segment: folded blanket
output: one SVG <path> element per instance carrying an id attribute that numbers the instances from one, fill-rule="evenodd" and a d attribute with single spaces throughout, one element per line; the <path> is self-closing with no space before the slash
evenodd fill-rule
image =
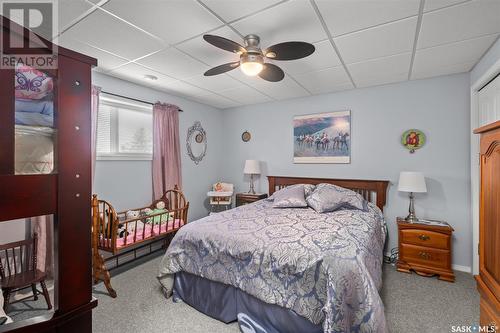
<path id="1" fill-rule="evenodd" d="M 15 124 L 20 125 L 34 126 L 38 126 L 53 127 L 53 116 L 38 113 L 20 112 L 15 112 Z"/>
<path id="2" fill-rule="evenodd" d="M 15 104 L 15 120 L 16 124 L 20 125 L 37 126 L 44 126 L 53 127 L 54 110 L 53 101 L 47 100 L 34 100 L 16 99 Z"/>
<path id="3" fill-rule="evenodd" d="M 16 98 L 30 99 L 35 100 L 43 99 L 53 92 L 53 79 L 46 74 L 38 70 L 28 66 L 23 66 L 16 67 L 15 78 L 15 94 Z"/>

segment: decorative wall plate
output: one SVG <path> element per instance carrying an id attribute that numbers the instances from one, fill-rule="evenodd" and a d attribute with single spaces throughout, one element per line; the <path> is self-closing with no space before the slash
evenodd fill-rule
<path id="1" fill-rule="evenodd" d="M 207 148 L 207 140 L 206 133 L 199 121 L 195 121 L 195 123 L 188 129 L 186 141 L 186 145 L 188 154 L 195 164 L 199 164 L 206 154 Z"/>
<path id="2" fill-rule="evenodd" d="M 426 138 L 425 134 L 421 131 L 417 129 L 409 129 L 403 133 L 401 139 L 401 143 L 411 152 L 409 153 L 414 153 L 416 149 L 419 149 L 424 146 L 425 142 L 426 142 Z"/>
<path id="3" fill-rule="evenodd" d="M 247 131 L 246 131 L 244 132 L 243 132 L 241 137 L 242 139 L 242 141 L 247 142 L 251 140 L 251 133 Z"/>

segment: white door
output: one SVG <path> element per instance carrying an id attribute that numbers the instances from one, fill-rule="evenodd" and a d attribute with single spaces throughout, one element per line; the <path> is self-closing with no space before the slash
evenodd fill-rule
<path id="1" fill-rule="evenodd" d="M 478 92 L 478 96 L 479 126 L 483 126 L 496 121 L 500 119 L 500 76 L 497 76 L 494 80 L 489 83 Z"/>

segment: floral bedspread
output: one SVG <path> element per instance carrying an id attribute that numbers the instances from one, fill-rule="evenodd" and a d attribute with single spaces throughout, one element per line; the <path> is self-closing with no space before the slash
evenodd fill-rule
<path id="1" fill-rule="evenodd" d="M 317 325 L 322 324 L 325 332 L 387 332 L 384 307 L 378 292 L 382 284 L 382 265 L 385 236 L 385 225 L 382 213 L 375 205 L 369 203 L 367 211 L 344 209 L 330 213 L 317 213 L 310 208 L 300 208 L 284 209 L 272 208 L 272 201 L 262 200 L 255 203 L 212 215 L 187 224 L 176 235 L 161 262 L 159 280 L 170 295 L 172 291 L 174 273 L 182 271 L 236 287 L 263 301 L 290 309 Z"/>

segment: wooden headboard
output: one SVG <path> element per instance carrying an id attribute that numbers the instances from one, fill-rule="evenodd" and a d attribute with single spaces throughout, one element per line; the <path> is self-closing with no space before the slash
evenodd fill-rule
<path id="1" fill-rule="evenodd" d="M 353 190 L 361 194 L 366 200 L 374 203 L 382 210 L 386 203 L 386 194 L 389 181 L 381 180 L 367 180 L 345 179 L 312 178 L 302 177 L 269 176 L 267 176 L 269 184 L 269 195 L 272 195 L 275 191 L 290 185 L 299 184 L 311 184 L 316 185 L 322 183 L 327 183 L 336 185 Z"/>

